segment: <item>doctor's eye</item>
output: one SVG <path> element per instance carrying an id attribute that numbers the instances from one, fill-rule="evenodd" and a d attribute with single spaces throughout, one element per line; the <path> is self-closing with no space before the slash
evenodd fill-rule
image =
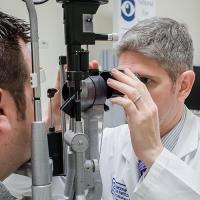
<path id="1" fill-rule="evenodd" d="M 146 85 L 147 84 L 151 82 L 152 80 L 146 77 L 138 76 L 140 77 L 138 77 L 140 81 Z"/>

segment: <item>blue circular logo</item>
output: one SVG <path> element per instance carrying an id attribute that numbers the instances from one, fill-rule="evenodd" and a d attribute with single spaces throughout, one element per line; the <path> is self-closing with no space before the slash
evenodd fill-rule
<path id="1" fill-rule="evenodd" d="M 122 0 L 121 3 L 121 14 L 124 20 L 128 21 L 128 22 L 132 21 L 135 17 L 135 4 L 134 0 Z"/>

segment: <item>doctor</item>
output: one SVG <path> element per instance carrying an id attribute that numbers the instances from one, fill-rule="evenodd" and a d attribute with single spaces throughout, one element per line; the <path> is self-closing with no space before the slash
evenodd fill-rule
<path id="1" fill-rule="evenodd" d="M 104 131 L 100 164 L 103 186 L 103 199 L 106 200 L 170 200 L 200 200 L 200 120 L 189 111 L 183 103 L 191 91 L 195 76 L 192 70 L 193 52 L 192 40 L 185 26 L 171 19 L 165 18 L 152 18 L 140 22 L 129 30 L 123 37 L 118 47 L 118 62 L 119 68 L 124 70 L 124 74 L 113 68 L 112 75 L 115 79 L 108 79 L 108 85 L 124 94 L 124 97 L 113 98 L 112 103 L 117 104 L 123 107 L 127 116 L 128 125 L 124 125 Z M 137 77 L 133 74 L 137 73 Z"/>

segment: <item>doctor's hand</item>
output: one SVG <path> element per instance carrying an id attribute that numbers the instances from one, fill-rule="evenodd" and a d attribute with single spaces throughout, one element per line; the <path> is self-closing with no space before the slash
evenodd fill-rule
<path id="1" fill-rule="evenodd" d="M 49 104 L 51 103 L 48 103 L 48 109 L 46 113 L 45 114 L 44 118 L 47 129 L 48 128 L 51 126 L 51 108 L 50 106 L 52 106 L 53 122 L 53 126 L 54 126 L 56 131 L 60 130 L 61 128 L 61 112 L 60 114 L 61 99 L 60 78 L 60 70 L 58 70 L 56 74 L 56 77 L 54 87 L 57 91 L 52 99 L 52 105 Z"/>
<path id="2" fill-rule="evenodd" d="M 123 73 L 115 69 L 111 71 L 113 77 L 117 80 L 108 79 L 107 84 L 111 87 L 115 89 L 124 94 L 124 97 L 120 97 L 112 98 L 111 101 L 112 103 L 117 104 L 123 107 L 127 115 L 128 124 L 130 131 L 132 144 L 134 151 L 139 159 L 143 161 L 148 169 L 149 169 L 163 149 L 160 137 L 159 123 L 158 112 L 157 107 L 151 97 L 151 96 L 146 87 L 129 69 L 125 69 Z"/>
<path id="3" fill-rule="evenodd" d="M 60 70 L 58 70 L 56 76 L 54 87 L 57 91 L 52 99 L 52 106 L 53 120 L 53 124 L 55 128 L 55 130 L 60 130 L 61 128 L 61 114 L 60 110 L 61 104 L 61 96 L 60 79 Z M 47 128 L 51 127 L 50 126 L 51 115 L 51 111 L 50 104 L 48 105 L 48 109 L 44 116 L 45 123 Z M 97 61 L 96 60 L 92 60 L 89 64 L 89 68 L 92 69 L 98 69 L 99 65 Z M 67 65 L 65 65 L 65 70 L 67 70 Z"/>

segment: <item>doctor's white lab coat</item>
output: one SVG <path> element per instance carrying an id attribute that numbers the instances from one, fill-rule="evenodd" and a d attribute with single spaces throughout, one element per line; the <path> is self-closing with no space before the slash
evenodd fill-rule
<path id="1" fill-rule="evenodd" d="M 200 200 L 200 119 L 188 110 L 186 115 L 186 119 L 178 141 L 172 153 L 165 149 L 164 149 L 150 169 L 147 174 L 139 179 L 137 166 L 138 160 L 132 148 L 129 130 L 127 125 L 123 125 L 116 128 L 109 129 L 105 129 L 103 137 L 102 148 L 100 160 L 100 167 L 103 185 L 103 200 L 121 200 L 119 199 L 128 200 Z"/>

